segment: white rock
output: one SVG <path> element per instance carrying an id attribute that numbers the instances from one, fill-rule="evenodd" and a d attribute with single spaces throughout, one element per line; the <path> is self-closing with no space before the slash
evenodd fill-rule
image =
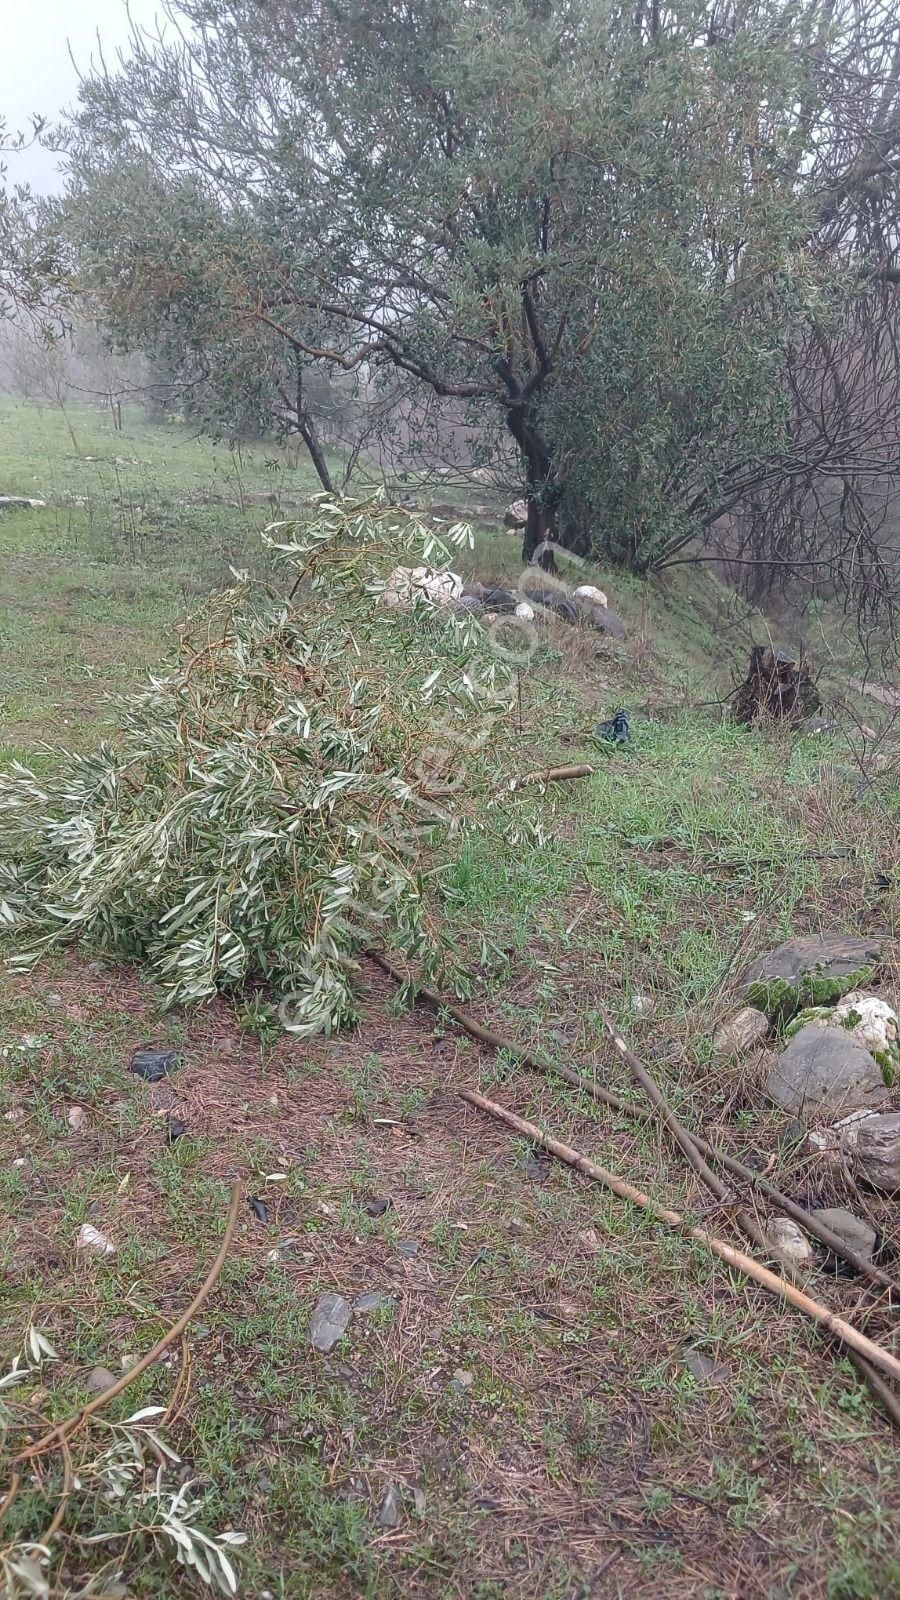
<path id="1" fill-rule="evenodd" d="M 634 993 L 631 998 L 631 1008 L 634 1014 L 639 1017 L 648 1015 L 654 1010 L 654 1001 L 652 996 L 639 993 Z"/>
<path id="2" fill-rule="evenodd" d="M 861 1109 L 853 1112 L 829 1127 L 810 1131 L 806 1142 L 814 1149 L 822 1151 L 851 1151 L 855 1150 L 860 1124 L 878 1114 L 868 1109 Z"/>
<path id="3" fill-rule="evenodd" d="M 782 1262 L 799 1267 L 808 1264 L 813 1258 L 813 1248 L 807 1236 L 799 1225 L 789 1217 L 776 1217 L 771 1220 L 766 1229 L 766 1236 L 771 1246 L 773 1255 Z"/>
<path id="4" fill-rule="evenodd" d="M 535 617 L 535 612 L 532 606 L 527 602 L 523 601 L 518 603 L 515 609 L 515 615 L 519 618 L 528 621 L 533 621 Z"/>
<path id="5" fill-rule="evenodd" d="M 864 1120 L 859 1127 L 856 1140 L 854 1163 L 859 1174 L 875 1187 L 890 1193 L 900 1193 L 900 1112 L 875 1115 Z"/>
<path id="6" fill-rule="evenodd" d="M 87 1113 L 83 1107 L 74 1103 L 69 1109 L 67 1113 L 67 1121 L 70 1128 L 76 1132 L 80 1132 L 87 1125 L 88 1119 Z"/>
<path id="7" fill-rule="evenodd" d="M 713 1041 L 713 1050 L 716 1055 L 725 1058 L 730 1058 L 743 1054 L 759 1045 L 766 1037 L 769 1031 L 769 1020 L 763 1013 L 752 1007 L 745 1007 L 728 1020 L 717 1032 Z"/>
<path id="8" fill-rule="evenodd" d="M 830 1020 L 836 1025 L 845 1027 L 850 1036 L 870 1050 L 897 1052 L 900 1039 L 900 1021 L 892 1007 L 885 1001 L 875 996 L 855 992 L 845 996 L 835 1009 Z M 846 1025 L 852 1017 L 858 1018 L 851 1026 Z"/>
<path id="9" fill-rule="evenodd" d="M 528 513 L 528 503 L 526 499 L 522 498 L 511 503 L 507 508 L 505 516 L 506 526 L 510 528 L 518 528 L 526 526 Z"/>
<path id="10" fill-rule="evenodd" d="M 577 601 L 581 601 L 599 606 L 605 609 L 608 608 L 608 598 L 604 591 L 593 585 L 583 585 L 576 588 L 573 593 L 573 598 Z"/>
<path id="11" fill-rule="evenodd" d="M 80 1230 L 76 1242 L 76 1249 L 87 1250 L 107 1256 L 115 1254 L 115 1247 L 107 1237 L 91 1224 L 85 1223 Z"/>

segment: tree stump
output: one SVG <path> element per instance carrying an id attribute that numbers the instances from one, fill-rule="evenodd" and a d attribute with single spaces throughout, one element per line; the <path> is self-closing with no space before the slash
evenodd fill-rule
<path id="1" fill-rule="evenodd" d="M 809 674 L 806 661 L 766 645 L 757 645 L 752 648 L 746 679 L 734 695 L 731 712 L 738 723 L 747 724 L 763 721 L 778 721 L 797 726 L 821 706 L 821 698 Z"/>

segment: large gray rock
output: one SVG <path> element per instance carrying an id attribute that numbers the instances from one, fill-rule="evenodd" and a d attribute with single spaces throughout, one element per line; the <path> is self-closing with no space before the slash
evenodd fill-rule
<path id="1" fill-rule="evenodd" d="M 846 1032 L 814 1022 L 806 1025 L 792 1038 L 772 1068 L 767 1083 L 767 1093 L 771 1099 L 793 1113 L 807 1116 L 818 1113 L 838 1114 L 865 1107 L 874 1109 L 884 1104 L 885 1088 L 880 1067 L 867 1050 L 855 1042 Z"/>
<path id="2" fill-rule="evenodd" d="M 311 1317 L 309 1328 L 309 1337 L 313 1348 L 323 1353 L 329 1353 L 343 1336 L 349 1324 L 352 1313 L 351 1305 L 345 1298 L 335 1293 L 328 1292 L 321 1296 Z"/>
<path id="3" fill-rule="evenodd" d="M 814 1210 L 810 1213 L 841 1239 L 858 1254 L 868 1260 L 872 1259 L 877 1240 L 876 1232 L 865 1222 L 843 1208 L 825 1208 Z"/>
<path id="4" fill-rule="evenodd" d="M 803 1007 L 835 1004 L 847 992 L 870 982 L 882 954 L 882 942 L 878 939 L 840 936 L 822 937 L 793 938 L 752 963 L 744 974 L 743 985 L 747 1002 L 773 1018 L 787 1020 Z"/>
<path id="5" fill-rule="evenodd" d="M 769 1031 L 770 1024 L 766 1014 L 752 1007 L 745 1007 L 725 1023 L 717 1032 L 713 1041 L 713 1049 L 716 1055 L 726 1059 L 736 1057 L 746 1053 L 764 1040 Z"/>
<path id="6" fill-rule="evenodd" d="M 857 1127 L 854 1142 L 854 1162 L 858 1173 L 876 1188 L 890 1192 L 900 1192 L 900 1112 L 866 1117 Z"/>

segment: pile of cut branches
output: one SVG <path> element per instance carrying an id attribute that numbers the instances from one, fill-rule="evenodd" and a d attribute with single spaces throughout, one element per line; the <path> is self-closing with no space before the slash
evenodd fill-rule
<path id="1" fill-rule="evenodd" d="M 506 703 L 508 679 L 479 626 L 434 605 L 424 592 L 403 612 L 378 604 L 386 575 L 401 558 L 449 566 L 450 552 L 414 516 L 374 501 L 355 505 L 324 500 L 308 523 L 275 525 L 266 535 L 274 560 L 288 568 L 288 582 L 256 582 L 242 575 L 182 627 L 177 663 L 121 704 L 120 735 L 87 756 L 66 752 L 47 779 L 17 763 L 0 780 L 0 923 L 16 949 L 11 961 L 30 965 L 51 947 L 75 942 L 113 958 L 146 964 L 172 1003 L 192 1003 L 261 979 L 281 1001 L 282 1022 L 300 1034 L 329 1031 L 354 1018 L 353 959 L 366 944 L 385 941 L 439 970 L 445 947 L 425 889 L 441 868 L 433 847 L 476 821 Z M 469 532 L 459 527 L 448 538 L 458 544 Z"/>

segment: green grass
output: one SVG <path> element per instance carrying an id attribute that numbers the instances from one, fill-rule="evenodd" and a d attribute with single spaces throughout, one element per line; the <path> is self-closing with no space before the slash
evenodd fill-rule
<path id="1" fill-rule="evenodd" d="M 166 1016 L 140 974 L 92 967 L 71 956 L 0 983 L 0 1336 L 10 1359 L 32 1324 L 46 1331 L 61 1356 L 26 1386 L 1 1393 L 7 1444 L 83 1404 L 90 1369 L 144 1353 L 186 1305 L 217 1249 L 232 1178 L 268 1204 L 268 1223 L 244 1210 L 223 1276 L 178 1347 L 109 1409 L 114 1422 L 145 1403 L 174 1406 L 164 1433 L 199 1486 L 205 1527 L 244 1529 L 243 1593 L 295 1600 L 658 1600 L 774 1600 L 879 1600 L 899 1591 L 896 1458 L 889 1429 L 853 1370 L 797 1316 L 750 1289 L 700 1249 L 562 1166 L 530 1177 L 526 1145 L 462 1107 L 454 1089 L 472 1083 L 732 1238 L 729 1213 L 711 1210 L 651 1123 L 607 1113 L 580 1092 L 479 1049 L 434 1014 L 397 1008 L 371 973 L 357 1032 L 308 1045 L 272 1036 L 263 1000 Z M 730 728 L 715 707 L 750 635 L 725 634 L 734 603 L 706 577 L 651 591 L 607 572 L 595 575 L 633 629 L 625 643 L 550 633 L 522 687 L 517 770 L 584 758 L 597 768 L 586 781 L 511 795 L 451 863 L 442 909 L 473 980 L 479 1015 L 630 1098 L 634 1092 L 605 1046 L 600 1007 L 615 1014 L 687 1118 L 763 1165 L 801 1200 L 846 1202 L 841 1176 L 795 1157 L 761 1092 L 758 1060 L 725 1070 L 711 1062 L 710 1033 L 736 998 L 742 964 L 795 930 L 892 928 L 896 901 L 873 893 L 874 874 L 898 872 L 894 791 L 859 804 L 840 744 Z M 116 435 L 106 414 L 74 406 L 75 451 L 60 413 L 0 401 L 0 491 L 46 496 L 46 511 L 0 513 L 0 761 L 33 756 L 40 740 L 86 745 L 115 724 L 104 695 L 130 686 L 165 655 L 177 616 L 234 564 L 258 559 L 258 531 L 277 511 L 250 496 L 273 490 L 287 511 L 315 486 L 307 471 L 287 475 L 268 446 L 233 454 L 131 414 Z M 58 1594 L 74 1596 L 99 1569 L 141 1600 L 204 1592 L 152 1532 L 133 1533 L 132 1508 L 87 1491 L 74 1498 L 57 1550 Z M 358 1314 L 330 1357 L 310 1352 L 308 1316 L 323 1291 L 356 1296 L 374 1287 L 393 1295 L 390 1309 Z M 2 1536 L 39 1538 L 62 1483 L 57 1463 L 42 1484 L 25 1480 Z M 126 1070 L 132 1050 L 148 1042 L 177 1045 L 183 1060 L 168 1083 L 151 1090 Z M 515 576 L 515 540 L 482 531 L 470 567 L 482 577 Z M 610 753 L 591 741 L 593 721 L 622 702 L 635 710 L 632 744 Z M 89 1219 L 118 1245 L 109 1261 L 75 1254 L 73 1239 Z M 818 1277 L 816 1287 L 847 1315 L 858 1315 L 859 1283 Z M 74 1449 L 86 1482 L 109 1433 L 96 1421 Z M 403 1488 L 400 1526 L 381 1530 L 375 1516 L 391 1481 Z M 698 1383 L 685 1364 L 692 1349 L 713 1359 L 723 1379 Z M 188 1124 L 178 1144 L 166 1144 L 168 1114 Z M 365 1196 L 390 1200 L 382 1216 L 366 1214 Z M 73 1104 L 88 1116 L 82 1132 L 67 1121 Z"/>
<path id="2" fill-rule="evenodd" d="M 78 404 L 68 408 L 78 447 L 74 447 L 61 411 L 0 398 L 0 493 L 46 499 L 46 509 L 0 511 L 0 754 L 27 754 L 38 740 L 84 745 L 111 725 L 110 695 L 126 691 L 169 652 L 172 626 L 209 588 L 230 582 L 230 568 L 260 563 L 260 532 L 270 521 L 296 511 L 318 484 L 310 468 L 289 469 L 276 445 L 259 445 L 236 451 L 198 439 L 176 424 L 152 426 L 137 411 L 125 410 L 123 431 L 114 430 L 109 412 Z"/>

